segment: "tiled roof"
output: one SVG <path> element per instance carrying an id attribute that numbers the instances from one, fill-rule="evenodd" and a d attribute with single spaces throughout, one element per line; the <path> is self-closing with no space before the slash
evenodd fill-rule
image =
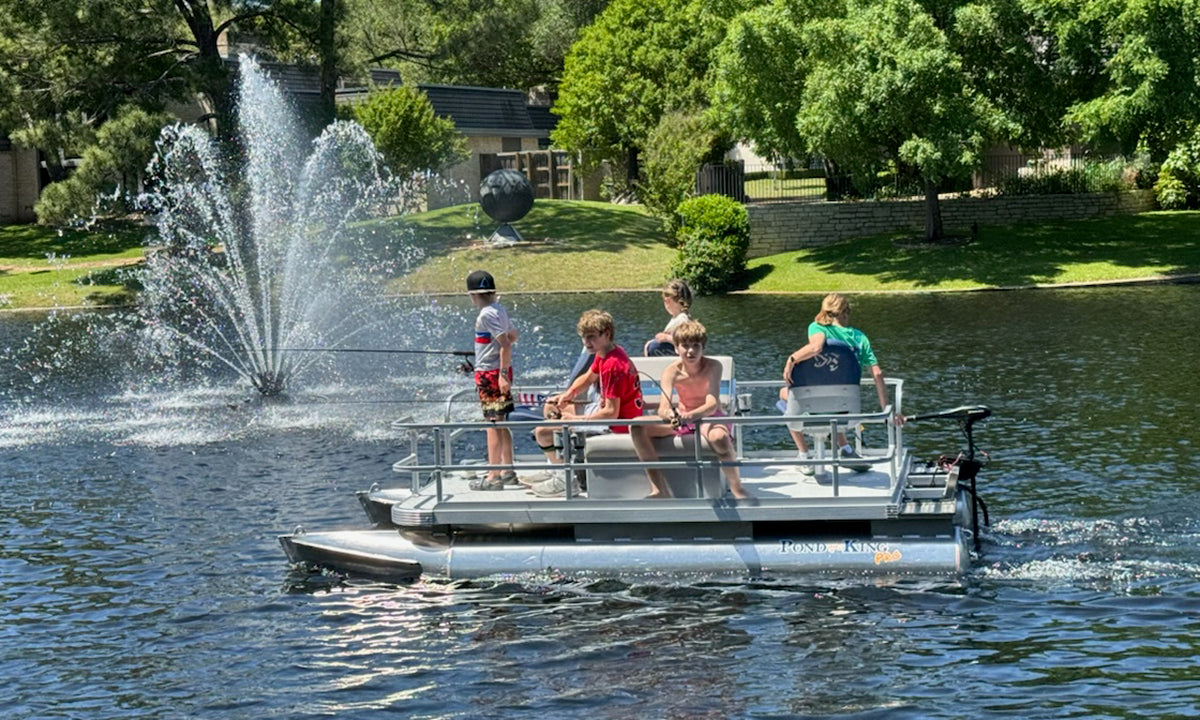
<path id="1" fill-rule="evenodd" d="M 390 85 L 398 86 L 402 84 L 402 80 L 400 72 L 396 70 L 383 68 L 372 68 L 368 70 L 371 84 L 381 87 L 387 87 Z"/>
<path id="2" fill-rule="evenodd" d="M 544 136 L 548 131 L 534 124 L 523 92 L 516 90 L 463 86 L 439 85 L 418 85 L 419 89 L 426 94 L 438 115 L 451 118 L 459 131 L 469 135 L 490 134 L 531 137 Z"/>
<path id="3" fill-rule="evenodd" d="M 316 98 L 320 96 L 320 74 L 318 68 L 293 64 L 259 60 L 258 65 L 273 82 L 278 85 L 284 94 L 300 98 Z M 232 65 L 236 73 L 237 65 L 236 58 L 225 60 Z"/>
<path id="4" fill-rule="evenodd" d="M 556 127 L 558 120 L 558 116 L 552 113 L 550 107 L 546 106 L 530 105 L 526 107 L 532 123 L 534 127 L 543 130 L 548 133 Z"/>

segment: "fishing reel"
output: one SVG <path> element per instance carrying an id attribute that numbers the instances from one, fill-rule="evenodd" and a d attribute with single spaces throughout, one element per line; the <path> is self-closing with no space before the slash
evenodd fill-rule
<path id="1" fill-rule="evenodd" d="M 463 358 L 463 361 L 456 366 L 456 372 L 465 375 L 473 375 L 475 371 L 475 367 L 473 363 L 474 351 L 451 351 L 452 354 Z"/>

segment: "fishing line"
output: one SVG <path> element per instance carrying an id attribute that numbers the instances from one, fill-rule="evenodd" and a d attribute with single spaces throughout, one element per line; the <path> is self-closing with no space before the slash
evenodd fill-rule
<path id="1" fill-rule="evenodd" d="M 397 354 L 438 355 L 446 355 L 466 358 L 456 368 L 457 372 L 468 375 L 474 373 L 475 368 L 472 360 L 475 354 L 475 350 L 437 350 L 415 349 L 385 349 L 363 348 L 272 348 L 268 351 L 281 352 L 313 352 L 336 353 L 364 353 Z"/>
<path id="2" fill-rule="evenodd" d="M 343 353 L 371 353 L 394 354 L 420 354 L 466 356 L 474 356 L 474 350 L 435 350 L 413 349 L 384 349 L 362 348 L 269 348 L 268 351 L 281 352 L 320 352 Z"/>

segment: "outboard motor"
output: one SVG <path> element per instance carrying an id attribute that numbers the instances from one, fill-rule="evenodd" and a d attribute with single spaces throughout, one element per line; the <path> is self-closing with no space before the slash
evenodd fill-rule
<path id="1" fill-rule="evenodd" d="M 964 454 L 953 460 L 946 459 L 948 463 L 958 465 L 958 483 L 967 483 L 966 488 L 972 499 L 972 527 L 976 529 L 974 536 L 975 551 L 979 553 L 981 541 L 978 531 L 978 514 L 982 509 L 985 525 L 990 525 L 990 519 L 986 504 L 978 495 L 976 484 L 976 477 L 983 464 L 976 458 L 976 447 L 973 437 L 974 424 L 989 417 L 993 412 L 985 405 L 969 405 L 931 413 L 918 414 L 905 419 L 910 422 L 934 419 L 956 421 L 967 442 L 967 448 Z"/>

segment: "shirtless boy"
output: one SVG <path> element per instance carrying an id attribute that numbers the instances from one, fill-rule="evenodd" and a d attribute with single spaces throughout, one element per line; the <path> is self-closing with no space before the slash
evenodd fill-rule
<path id="1" fill-rule="evenodd" d="M 644 462 L 658 459 L 651 438 L 696 433 L 698 419 L 718 417 L 724 414 L 719 401 L 722 367 L 720 363 L 704 356 L 707 339 L 706 328 L 698 322 L 689 320 L 678 325 L 673 332 L 673 341 L 678 359 L 666 367 L 660 381 L 661 396 L 657 414 L 671 424 L 644 426 L 644 446 L 638 448 L 638 455 Z M 700 421 L 699 431 L 722 462 L 737 462 L 729 426 L 716 422 Z M 738 467 L 726 466 L 722 468 L 732 497 L 743 499 L 754 497 L 741 485 Z M 648 470 L 653 488 L 650 498 L 669 497 L 667 486 L 660 470 Z M 678 396 L 678 405 L 672 403 L 673 394 Z M 635 445 L 642 439 L 634 435 Z"/>

